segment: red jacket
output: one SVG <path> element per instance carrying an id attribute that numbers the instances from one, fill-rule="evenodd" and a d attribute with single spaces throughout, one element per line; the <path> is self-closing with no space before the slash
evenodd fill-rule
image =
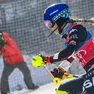
<path id="1" fill-rule="evenodd" d="M 9 36 L 7 32 L 3 32 L 4 41 L 5 45 L 4 46 L 0 51 L 0 52 L 3 56 L 6 62 L 6 63 L 11 64 L 16 64 L 22 61 L 24 61 L 24 59 L 21 53 L 14 40 Z"/>

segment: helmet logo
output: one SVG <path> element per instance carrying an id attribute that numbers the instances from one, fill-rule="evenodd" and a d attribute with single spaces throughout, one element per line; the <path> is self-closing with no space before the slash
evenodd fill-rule
<path id="1" fill-rule="evenodd" d="M 50 15 L 50 16 L 59 11 L 57 10 L 53 11 Z"/>
<path id="2" fill-rule="evenodd" d="M 67 9 L 65 9 L 60 12 L 52 18 L 52 21 L 55 22 L 61 17 L 64 18 L 68 18 L 70 15 L 70 11 L 67 7 Z"/>

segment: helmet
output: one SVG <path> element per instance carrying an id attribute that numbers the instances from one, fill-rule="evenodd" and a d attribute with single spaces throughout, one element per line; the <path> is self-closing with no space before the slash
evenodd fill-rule
<path id="1" fill-rule="evenodd" d="M 70 12 L 69 7 L 65 4 L 59 3 L 55 3 L 57 4 L 53 4 L 49 6 L 49 7 L 44 10 L 44 24 L 48 27 L 50 28 L 53 24 L 54 23 L 60 18 L 63 18 L 64 20 L 69 18 L 70 16 Z"/>

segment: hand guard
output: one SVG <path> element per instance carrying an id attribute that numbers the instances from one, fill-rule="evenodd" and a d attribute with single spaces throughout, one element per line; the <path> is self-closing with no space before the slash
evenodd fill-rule
<path id="1" fill-rule="evenodd" d="M 35 67 L 39 67 L 44 65 L 45 64 L 43 60 L 42 56 L 33 56 L 32 59 L 32 65 Z"/>

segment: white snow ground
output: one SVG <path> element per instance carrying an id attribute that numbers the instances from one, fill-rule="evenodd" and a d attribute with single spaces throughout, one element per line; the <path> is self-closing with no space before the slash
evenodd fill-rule
<path id="1" fill-rule="evenodd" d="M 49 84 L 42 86 L 41 86 L 36 90 L 32 91 L 25 89 L 24 89 L 20 91 L 16 91 L 11 93 L 12 94 L 55 94 L 55 88 L 58 88 L 58 85 L 54 85 L 53 83 L 49 83 Z"/>
<path id="2" fill-rule="evenodd" d="M 20 91 L 16 91 L 11 93 L 12 94 L 56 94 L 55 91 L 56 88 L 58 88 L 59 84 L 56 85 L 52 83 L 50 83 L 43 86 L 40 86 L 39 89 L 35 90 L 36 91 L 32 91 L 25 89 L 24 89 Z M 61 82 L 62 83 L 64 83 L 70 80 L 77 79 L 75 78 L 71 78 L 67 79 Z"/>

